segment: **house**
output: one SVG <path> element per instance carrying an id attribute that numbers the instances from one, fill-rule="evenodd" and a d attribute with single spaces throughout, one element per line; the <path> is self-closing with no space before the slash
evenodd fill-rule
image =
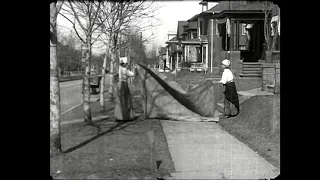
<path id="1" fill-rule="evenodd" d="M 182 62 L 187 62 L 191 63 L 190 71 L 201 71 L 207 68 L 208 60 L 208 40 L 206 35 L 207 33 L 207 21 L 212 14 L 198 14 L 193 16 L 193 17 L 186 21 L 178 21 L 177 33 L 175 37 L 166 42 L 170 51 L 170 58 L 172 59 L 173 69 L 177 67 L 179 70 Z M 207 11 L 208 3 L 202 1 L 203 8 L 203 12 Z"/>
<path id="2" fill-rule="evenodd" d="M 261 68 L 261 60 L 265 59 L 265 46 L 264 27 L 265 13 L 264 15 L 265 3 L 258 1 L 215 1 L 220 3 L 208 10 L 208 2 L 203 1 L 198 4 L 202 5 L 202 12 L 195 15 L 187 21 L 178 21 L 178 24 L 176 36 L 167 41 L 167 64 L 172 70 L 176 67 L 180 68 L 182 62 L 187 62 L 191 63 L 190 71 L 201 70 L 201 66 L 209 70 L 207 71 L 212 73 L 219 72 L 221 61 L 226 58 L 231 59 L 231 69 L 236 76 L 249 77 L 255 76 L 260 78 L 262 73 Z M 271 23 L 274 30 L 278 28 L 277 24 L 279 19 L 277 16 L 280 12 L 278 7 L 274 8 L 267 19 L 268 21 L 266 25 L 271 32 Z M 275 42 L 275 50 L 272 55 L 274 59 L 279 60 L 279 39 L 274 36 L 268 40 Z"/>
<path id="3" fill-rule="evenodd" d="M 167 63 L 167 67 L 172 70 L 176 69 L 176 66 L 179 58 L 179 54 L 182 54 L 181 50 L 178 47 L 178 41 L 176 35 L 175 33 L 175 36 L 165 43 L 168 45 L 166 46 L 167 50 L 167 53 L 168 61 L 166 61 Z"/>
<path id="4" fill-rule="evenodd" d="M 166 54 L 167 50 L 166 47 L 162 47 L 160 48 L 159 57 L 159 72 L 163 72 L 165 71 L 166 59 Z"/>
<path id="5" fill-rule="evenodd" d="M 207 33 L 209 48 L 209 61 L 210 71 L 216 67 L 220 66 L 221 61 L 225 58 L 231 59 L 232 70 L 237 76 L 250 77 L 254 76 L 261 77 L 262 73 L 260 60 L 264 58 L 264 44 L 265 40 L 264 33 L 264 22 L 265 16 L 263 11 L 264 7 L 264 3 L 257 1 L 222 1 L 217 5 L 202 14 L 212 14 L 208 24 L 208 35 Z M 268 19 L 267 27 L 270 27 L 271 15 Z"/>

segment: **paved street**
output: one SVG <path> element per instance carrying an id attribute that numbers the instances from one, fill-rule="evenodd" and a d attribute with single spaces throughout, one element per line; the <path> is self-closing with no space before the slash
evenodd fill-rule
<path id="1" fill-rule="evenodd" d="M 78 80 L 74 81 L 60 82 L 60 91 L 61 109 L 61 113 L 62 113 L 71 108 L 82 103 L 82 94 L 81 92 L 82 80 Z"/>
<path id="2" fill-rule="evenodd" d="M 61 109 L 61 113 L 63 113 L 71 108 L 76 106 L 82 104 L 82 97 L 83 99 L 82 92 L 82 80 L 74 80 L 76 81 L 72 81 L 62 82 L 60 84 L 60 89 Z M 99 95 L 91 95 L 91 100 L 95 101 L 96 100 L 98 99 Z M 110 76 L 106 75 L 105 81 L 105 85 L 109 83 L 109 77 Z"/>

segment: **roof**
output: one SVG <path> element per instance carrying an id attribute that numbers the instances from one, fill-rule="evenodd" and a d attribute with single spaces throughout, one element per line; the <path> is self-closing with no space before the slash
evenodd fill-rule
<path id="1" fill-rule="evenodd" d="M 246 5 L 236 7 L 231 10 L 239 10 L 243 11 L 254 10 L 260 10 L 264 9 L 264 4 L 258 1 L 252 1 L 252 2 Z"/>
<path id="2" fill-rule="evenodd" d="M 208 41 L 208 39 L 207 35 L 200 35 L 201 42 L 202 41 Z"/>
<path id="3" fill-rule="evenodd" d="M 228 1 L 221 1 L 221 2 L 207 11 L 205 12 L 210 12 L 219 13 L 223 11 L 229 10 L 242 11 L 247 11 L 254 10 L 252 11 L 261 10 L 264 6 L 265 5 L 261 2 L 257 1 L 252 1 L 248 2 L 243 5 L 241 5 L 242 3 L 246 1 L 239 2 L 241 1 L 236 2 L 238 3 L 233 2 L 231 3 Z"/>
<path id="4" fill-rule="evenodd" d="M 177 42 L 177 40 L 176 36 L 170 39 L 170 40 L 165 43 L 167 44 Z"/>
<path id="5" fill-rule="evenodd" d="M 192 18 L 191 17 L 188 21 L 188 22 L 197 21 L 198 19 L 199 14 L 194 15 Z"/>
<path id="6" fill-rule="evenodd" d="M 229 2 L 227 1 L 223 1 L 213 7 L 207 11 L 205 12 L 210 12 L 219 13 L 224 10 L 230 10 L 229 6 Z"/>
<path id="7" fill-rule="evenodd" d="M 188 22 L 186 21 L 178 21 L 177 34 L 178 38 L 182 38 L 181 37 L 183 33 L 183 27 L 184 25 L 188 25 Z"/>
<path id="8" fill-rule="evenodd" d="M 204 0 L 200 2 L 199 5 L 208 5 L 208 2 Z"/>

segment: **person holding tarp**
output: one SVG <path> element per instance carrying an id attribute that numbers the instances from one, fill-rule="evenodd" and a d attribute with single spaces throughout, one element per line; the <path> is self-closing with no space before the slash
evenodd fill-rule
<path id="1" fill-rule="evenodd" d="M 239 113 L 239 103 L 238 94 L 236 88 L 236 86 L 233 80 L 234 79 L 233 74 L 230 69 L 230 60 L 226 59 L 224 60 L 223 60 L 221 65 L 223 70 L 222 78 L 221 79 L 218 83 L 222 83 L 224 87 L 224 114 L 226 118 L 237 116 Z"/>
<path id="2" fill-rule="evenodd" d="M 133 71 L 131 71 L 127 69 L 128 63 L 127 57 L 122 57 L 120 59 L 119 74 L 118 72 L 119 77 L 119 80 L 117 84 L 117 94 L 116 99 L 117 99 L 115 107 L 114 115 L 117 121 L 128 121 L 133 119 L 135 115 L 133 111 L 132 102 L 130 91 L 128 85 L 128 80 L 130 77 L 134 77 L 135 75 L 134 71 L 136 70 L 136 67 L 134 67 Z"/>

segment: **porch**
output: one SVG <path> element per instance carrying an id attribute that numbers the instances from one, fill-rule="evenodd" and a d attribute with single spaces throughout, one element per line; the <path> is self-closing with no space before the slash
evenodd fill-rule
<path id="1" fill-rule="evenodd" d="M 191 39 L 186 41 L 182 41 L 182 47 L 183 61 L 179 62 L 178 67 L 179 70 L 183 68 L 187 68 L 190 72 L 205 72 L 206 74 L 208 67 L 208 41 L 205 36 L 201 38 L 199 38 Z M 187 66 L 183 66 L 182 63 L 188 64 Z"/>
<path id="2" fill-rule="evenodd" d="M 236 76 L 245 77 L 262 77 L 262 64 L 264 62 L 266 55 L 264 32 L 264 13 L 260 10 L 232 11 L 227 10 L 215 15 L 212 23 L 212 37 L 209 38 L 209 42 L 211 51 L 212 67 L 219 67 L 222 60 L 226 58 L 231 61 L 231 69 L 235 74 Z M 280 63 L 280 52 L 277 48 L 271 55 L 274 62 Z M 271 31 L 271 15 L 267 25 Z"/>

